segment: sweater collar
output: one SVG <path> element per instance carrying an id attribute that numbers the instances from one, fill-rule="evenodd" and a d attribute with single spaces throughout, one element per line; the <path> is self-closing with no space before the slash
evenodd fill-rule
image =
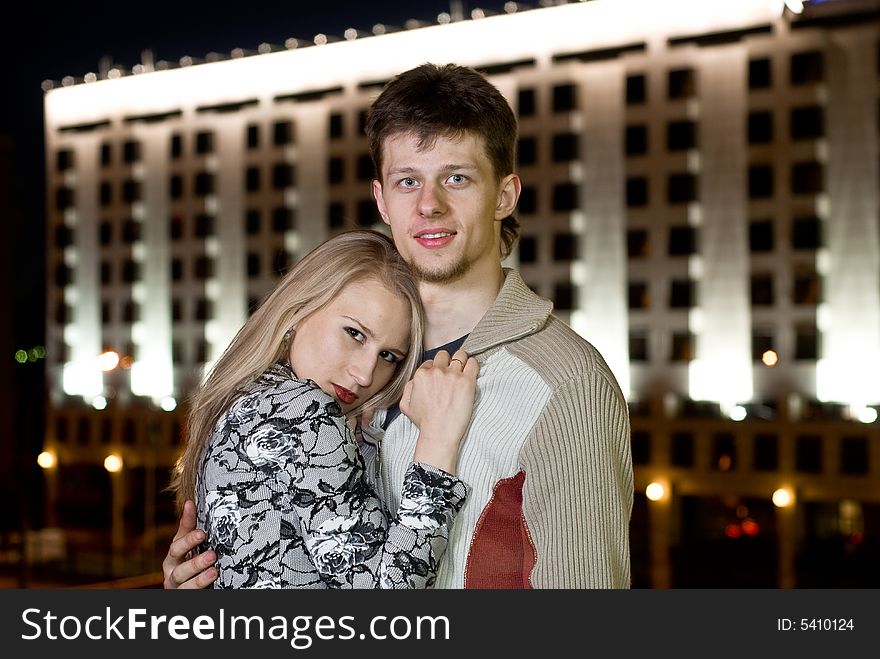
<path id="1" fill-rule="evenodd" d="M 500 345 L 534 333 L 545 325 L 552 311 L 552 302 L 540 297 L 527 287 L 518 271 L 504 267 L 505 278 L 501 289 L 493 304 L 469 335 L 462 348 L 469 355 L 474 355 Z"/>

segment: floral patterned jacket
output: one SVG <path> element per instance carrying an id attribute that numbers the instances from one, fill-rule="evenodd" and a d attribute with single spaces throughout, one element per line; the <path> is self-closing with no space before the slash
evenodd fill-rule
<path id="1" fill-rule="evenodd" d="M 204 547 L 216 550 L 219 573 L 214 588 L 430 588 L 447 545 L 449 529 L 467 494 L 466 484 L 444 471 L 421 463 L 411 463 L 404 480 L 398 514 L 393 519 L 366 478 L 364 463 L 339 405 L 309 380 L 298 380 L 288 365 L 275 364 L 245 390 L 218 422 L 202 456 L 196 487 L 198 525 L 208 533 Z"/>

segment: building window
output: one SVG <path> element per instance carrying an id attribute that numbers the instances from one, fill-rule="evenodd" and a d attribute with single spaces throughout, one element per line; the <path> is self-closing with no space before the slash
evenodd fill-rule
<path id="1" fill-rule="evenodd" d="M 852 475 L 860 476 L 868 474 L 869 459 L 867 438 L 862 436 L 842 437 L 840 449 L 840 473 L 844 475 Z"/>
<path id="2" fill-rule="evenodd" d="M 328 126 L 328 135 L 329 139 L 334 140 L 342 138 L 344 134 L 343 127 L 343 115 L 339 113 L 332 113 L 329 115 Z"/>
<path id="3" fill-rule="evenodd" d="M 169 180 L 169 189 L 170 197 L 176 200 L 181 199 L 184 195 L 183 177 L 178 174 L 173 174 Z"/>
<path id="4" fill-rule="evenodd" d="M 537 143 L 535 137 L 529 136 L 520 137 L 517 143 L 517 163 L 522 166 L 535 164 L 537 161 Z"/>
<path id="5" fill-rule="evenodd" d="M 107 207 L 113 203 L 112 185 L 106 181 L 99 183 L 99 202 L 102 207 Z"/>
<path id="6" fill-rule="evenodd" d="M 517 110 L 520 117 L 532 116 L 536 113 L 535 90 L 530 88 L 525 89 L 519 89 L 517 97 Z"/>
<path id="7" fill-rule="evenodd" d="M 122 318 L 123 322 L 130 323 L 137 322 L 140 318 L 140 305 L 130 300 L 122 303 Z"/>
<path id="8" fill-rule="evenodd" d="M 748 139 L 749 144 L 767 144 L 772 142 L 774 137 L 774 130 L 773 113 L 770 111 L 755 111 L 749 113 L 747 125 Z"/>
<path id="9" fill-rule="evenodd" d="M 751 306 L 770 306 L 774 304 L 774 282 L 772 274 L 753 274 L 751 277 Z"/>
<path id="10" fill-rule="evenodd" d="M 338 229 L 343 227 L 345 223 L 345 213 L 343 204 L 339 202 L 331 202 L 328 206 L 328 224 L 331 229 Z"/>
<path id="11" fill-rule="evenodd" d="M 631 229 L 627 231 L 627 252 L 629 258 L 634 259 L 648 257 L 650 254 L 650 246 L 648 232 L 646 229 Z"/>
<path id="12" fill-rule="evenodd" d="M 344 159 L 338 156 L 334 156 L 328 159 L 328 182 L 331 184 L 338 184 L 344 181 L 345 174 Z"/>
<path id="13" fill-rule="evenodd" d="M 769 198 L 773 196 L 774 192 L 774 171 L 772 165 L 750 165 L 748 169 L 748 191 L 749 197 L 753 199 L 760 198 Z"/>
<path id="14" fill-rule="evenodd" d="M 643 73 L 626 76 L 625 95 L 626 105 L 637 105 L 644 104 L 647 99 L 647 90 L 646 77 Z"/>
<path id="15" fill-rule="evenodd" d="M 295 171 L 293 165 L 285 163 L 278 163 L 273 166 L 272 171 L 272 183 L 273 189 L 278 190 L 284 189 L 295 185 Z"/>
<path id="16" fill-rule="evenodd" d="M 205 339 L 199 339 L 196 344 L 196 359 L 198 363 L 206 363 L 209 358 L 210 347 L 208 343 Z"/>
<path id="17" fill-rule="evenodd" d="M 778 467 L 779 441 L 777 435 L 773 434 L 757 434 L 753 439 L 753 470 L 763 472 L 776 471 Z"/>
<path id="18" fill-rule="evenodd" d="M 689 308 L 695 306 L 695 281 L 688 279 L 673 279 L 670 283 L 669 307 L 674 309 Z"/>
<path id="19" fill-rule="evenodd" d="M 182 215 L 173 215 L 169 221 L 169 236 L 171 240 L 179 240 L 183 237 L 184 229 L 184 221 Z"/>
<path id="20" fill-rule="evenodd" d="M 196 196 L 203 197 L 214 194 L 214 177 L 211 173 L 202 171 L 197 173 L 195 176 L 195 185 L 194 189 Z"/>
<path id="21" fill-rule="evenodd" d="M 802 216 L 794 218 L 792 222 L 791 239 L 793 248 L 797 250 L 815 250 L 823 245 L 821 220 L 817 217 L 813 216 Z"/>
<path id="22" fill-rule="evenodd" d="M 207 256 L 199 256 L 195 258 L 194 267 L 194 274 L 197 279 L 202 280 L 208 279 L 214 276 L 214 263 L 213 259 Z"/>
<path id="23" fill-rule="evenodd" d="M 137 282 L 141 280 L 141 264 L 133 259 L 127 259 L 123 261 L 122 276 L 122 280 L 127 283 Z"/>
<path id="24" fill-rule="evenodd" d="M 260 233 L 261 223 L 261 214 L 259 209 L 248 209 L 245 214 L 245 227 L 247 235 L 256 235 Z"/>
<path id="25" fill-rule="evenodd" d="M 814 105 L 810 106 L 798 107 L 791 110 L 790 130 L 791 140 L 817 139 L 823 137 L 825 133 L 824 120 L 824 111 L 822 107 Z"/>
<path id="26" fill-rule="evenodd" d="M 261 184 L 260 179 L 260 166 L 251 166 L 246 169 L 245 176 L 245 184 L 247 192 L 259 192 Z"/>
<path id="27" fill-rule="evenodd" d="M 695 122 L 687 120 L 668 121 L 667 128 L 667 151 L 678 151 L 696 148 L 696 140 L 697 134 Z"/>
<path id="28" fill-rule="evenodd" d="M 142 196 L 142 189 L 140 181 L 128 179 L 123 182 L 122 189 L 122 198 L 125 203 L 130 204 L 140 200 Z"/>
<path id="29" fill-rule="evenodd" d="M 574 285 L 569 282 L 557 283 L 554 287 L 554 308 L 561 311 L 568 311 L 574 308 L 576 293 L 576 289 Z"/>
<path id="30" fill-rule="evenodd" d="M 759 220 L 751 221 L 749 225 L 749 236 L 750 250 L 753 252 L 766 252 L 774 250 L 774 236 L 773 221 L 769 219 Z"/>
<path id="31" fill-rule="evenodd" d="M 625 144 L 625 152 L 627 156 L 634 156 L 647 154 L 648 148 L 648 127 L 643 124 L 626 125 L 624 138 Z"/>
<path id="32" fill-rule="evenodd" d="M 577 92 L 576 87 L 572 84 L 564 84 L 562 85 L 555 85 L 552 90 L 552 106 L 553 112 L 559 113 L 572 111 L 577 109 Z"/>
<path id="33" fill-rule="evenodd" d="M 824 171 L 821 163 L 814 161 L 794 163 L 791 169 L 791 191 L 793 195 L 806 194 L 816 194 L 824 191 Z"/>
<path id="34" fill-rule="evenodd" d="M 107 260 L 102 260 L 99 267 L 101 283 L 106 285 L 112 283 L 112 270 L 111 265 Z"/>
<path id="35" fill-rule="evenodd" d="M 111 222 L 105 220 L 99 223 L 99 241 L 101 245 L 105 246 L 109 245 L 112 241 L 113 230 Z"/>
<path id="36" fill-rule="evenodd" d="M 356 166 L 356 173 L 358 181 L 371 181 L 374 177 L 374 167 L 372 159 L 369 154 L 363 154 L 358 156 Z"/>
<path id="37" fill-rule="evenodd" d="M 672 335 L 670 358 L 670 362 L 688 362 L 694 359 L 695 355 L 694 344 L 694 336 L 688 332 L 674 332 Z"/>
<path id="38" fill-rule="evenodd" d="M 195 307 L 195 320 L 200 321 L 205 321 L 214 317 L 213 301 L 212 301 L 202 297 L 197 299 Z"/>
<path id="39" fill-rule="evenodd" d="M 793 302 L 797 305 L 817 305 L 821 299 L 821 281 L 815 269 L 811 266 L 797 266 L 793 274 Z"/>
<path id="40" fill-rule="evenodd" d="M 694 466 L 694 435 L 690 432 L 678 431 L 671 434 L 671 453 L 670 457 L 672 466 L 688 468 Z"/>
<path id="41" fill-rule="evenodd" d="M 648 203 L 648 181 L 646 177 L 639 176 L 637 177 L 628 177 L 626 181 L 626 205 L 629 207 L 645 207 Z"/>
<path id="42" fill-rule="evenodd" d="M 141 238 L 141 222 L 132 219 L 128 219 L 123 223 L 122 230 L 122 239 L 124 243 L 131 244 L 140 240 Z"/>
<path id="43" fill-rule="evenodd" d="M 272 231 L 275 233 L 282 234 L 292 229 L 293 229 L 293 211 L 289 208 L 281 206 L 273 209 L 272 214 Z"/>
<path id="44" fill-rule="evenodd" d="M 75 193 L 73 189 L 65 186 L 61 186 L 56 189 L 55 200 L 56 210 L 63 211 L 75 205 Z"/>
<path id="45" fill-rule="evenodd" d="M 537 239 L 533 236 L 522 236 L 518 245 L 518 253 L 520 263 L 533 263 L 537 261 Z"/>
<path id="46" fill-rule="evenodd" d="M 362 110 L 358 112 L 358 133 L 361 137 L 366 135 L 366 125 L 368 117 L 368 110 Z"/>
<path id="47" fill-rule="evenodd" d="M 372 226 L 380 221 L 377 208 L 374 199 L 364 199 L 358 202 L 356 212 L 356 220 L 358 225 L 362 227 L 368 227 Z"/>
<path id="48" fill-rule="evenodd" d="M 172 362 L 175 364 L 180 364 L 184 362 L 185 357 L 183 353 L 183 349 L 182 345 L 180 341 L 172 341 L 171 348 Z"/>
<path id="49" fill-rule="evenodd" d="M 100 162 L 103 167 L 109 166 L 112 162 L 112 148 L 111 143 L 105 142 L 100 145 Z"/>
<path id="50" fill-rule="evenodd" d="M 749 60 L 748 67 L 748 85 L 749 89 L 765 89 L 772 86 L 772 71 L 771 60 L 768 58 L 757 58 Z"/>
<path id="51" fill-rule="evenodd" d="M 288 121 L 278 121 L 273 124 L 273 144 L 277 146 L 281 146 L 292 143 L 293 139 L 293 129 L 292 122 Z"/>
<path id="52" fill-rule="evenodd" d="M 649 308 L 650 304 L 649 290 L 646 282 L 638 281 L 628 283 L 628 309 L 645 309 Z"/>
<path id="53" fill-rule="evenodd" d="M 668 254 L 671 256 L 685 256 L 693 254 L 697 251 L 697 235 L 696 228 L 688 225 L 670 227 L 668 238 Z"/>
<path id="54" fill-rule="evenodd" d="M 761 361 L 765 352 L 775 350 L 774 345 L 774 334 L 772 328 L 758 327 L 760 328 L 753 328 L 752 335 L 752 358 L 756 361 Z"/>
<path id="55" fill-rule="evenodd" d="M 171 315 L 173 321 L 178 321 L 182 320 L 183 316 L 183 307 L 182 302 L 180 298 L 173 298 L 171 301 Z"/>
<path id="56" fill-rule="evenodd" d="M 77 442 L 81 445 L 86 445 L 90 442 L 91 426 L 88 418 L 79 418 L 77 421 Z"/>
<path id="57" fill-rule="evenodd" d="M 123 161 L 126 163 L 133 163 L 141 160 L 141 146 L 139 142 L 132 140 L 128 140 L 123 143 Z"/>
<path id="58" fill-rule="evenodd" d="M 565 212 L 575 210 L 579 205 L 579 186 L 574 183 L 562 183 L 554 185 L 552 196 L 552 209 L 556 212 Z"/>
<path id="59" fill-rule="evenodd" d="M 201 155 L 209 154 L 214 152 L 214 136 L 213 132 L 207 131 L 201 131 L 196 133 L 195 146 L 196 154 Z"/>
<path id="60" fill-rule="evenodd" d="M 273 262 L 273 268 L 275 273 L 282 276 L 292 262 L 292 255 L 286 250 L 282 248 L 275 251 Z"/>
<path id="61" fill-rule="evenodd" d="M 60 302 L 56 304 L 55 315 L 55 323 L 61 325 L 71 322 L 73 317 L 72 308 L 64 302 Z"/>
<path id="62" fill-rule="evenodd" d="M 630 330 L 628 338 L 629 354 L 629 358 L 631 362 L 649 362 L 648 334 L 643 330 Z"/>
<path id="63" fill-rule="evenodd" d="M 824 54 L 820 51 L 809 51 L 791 55 L 790 81 L 792 85 L 797 86 L 811 84 L 824 81 Z"/>
<path id="64" fill-rule="evenodd" d="M 578 237 L 572 234 L 566 233 L 564 234 L 555 234 L 553 238 L 553 260 L 564 262 L 577 260 L 578 256 Z"/>
<path id="65" fill-rule="evenodd" d="M 195 233 L 196 237 L 203 238 L 215 235 L 215 218 L 211 215 L 202 213 L 196 216 L 195 221 Z"/>
<path id="66" fill-rule="evenodd" d="M 533 186 L 523 186 L 518 202 L 517 209 L 520 213 L 527 214 L 532 214 L 536 212 L 537 206 L 537 189 Z"/>
<path id="67" fill-rule="evenodd" d="M 171 279 L 174 281 L 180 281 L 183 277 L 183 264 L 181 259 L 177 257 L 172 258 L 170 263 L 171 273 Z"/>
<path id="68" fill-rule="evenodd" d="M 257 277 L 260 275 L 261 265 L 259 253 L 250 252 L 247 254 L 246 261 L 247 273 L 249 277 Z"/>
<path id="69" fill-rule="evenodd" d="M 253 150 L 259 148 L 260 140 L 260 128 L 258 124 L 248 124 L 246 131 L 246 148 L 249 150 Z"/>
<path id="70" fill-rule="evenodd" d="M 736 446 L 733 434 L 724 432 L 714 433 L 712 441 L 711 468 L 716 471 L 730 471 L 736 468 Z"/>
<path id="71" fill-rule="evenodd" d="M 795 470 L 802 473 L 807 473 L 818 474 L 822 472 L 822 442 L 821 437 L 813 435 L 802 435 L 795 438 Z"/>
<path id="72" fill-rule="evenodd" d="M 170 139 L 169 151 L 171 160 L 175 160 L 181 158 L 183 150 L 182 141 L 182 136 L 179 134 L 173 134 Z"/>
<path id="73" fill-rule="evenodd" d="M 818 357 L 818 340 L 817 331 L 815 325 L 800 324 L 795 327 L 795 360 L 808 360 L 815 361 Z"/>
<path id="74" fill-rule="evenodd" d="M 73 229 L 66 225 L 60 225 L 55 228 L 55 246 L 60 249 L 70 246 L 73 242 Z"/>
<path id="75" fill-rule="evenodd" d="M 651 444 L 650 443 L 650 433 L 646 431 L 638 431 L 634 430 L 631 434 L 631 443 L 632 463 L 635 465 L 645 465 L 650 463 Z"/>
<path id="76" fill-rule="evenodd" d="M 69 149 L 61 149 L 56 152 L 56 172 L 63 172 L 73 168 L 74 166 L 74 152 Z"/>
<path id="77" fill-rule="evenodd" d="M 697 179 L 695 175 L 690 173 L 669 174 L 667 186 L 667 199 L 670 204 L 687 203 L 695 201 L 698 195 L 697 190 Z"/>
<path id="78" fill-rule="evenodd" d="M 551 155 L 553 162 L 568 162 L 579 158 L 579 136 L 574 133 L 563 133 L 554 135 L 552 141 L 552 148 Z"/>
<path id="79" fill-rule="evenodd" d="M 689 68 L 678 69 L 670 70 L 668 74 L 668 96 L 669 100 L 676 100 L 689 98 L 694 96 L 696 92 L 696 80 L 694 70 Z"/>

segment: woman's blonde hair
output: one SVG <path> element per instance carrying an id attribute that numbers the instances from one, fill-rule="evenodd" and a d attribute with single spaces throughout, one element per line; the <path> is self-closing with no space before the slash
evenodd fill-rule
<path id="1" fill-rule="evenodd" d="M 243 387 L 280 360 L 286 361 L 290 337 L 302 321 L 335 298 L 346 285 L 367 280 L 377 281 L 405 300 L 410 306 L 410 336 L 408 353 L 388 385 L 350 412 L 356 415 L 364 410 L 385 408 L 398 401 L 405 385 L 420 363 L 423 337 L 424 313 L 415 278 L 389 238 L 375 231 L 353 230 L 336 235 L 309 252 L 285 275 L 238 332 L 189 401 L 185 448 L 175 467 L 170 486 L 180 511 L 185 500 L 194 498 L 196 475 L 203 449 L 217 421 L 240 394 Z"/>

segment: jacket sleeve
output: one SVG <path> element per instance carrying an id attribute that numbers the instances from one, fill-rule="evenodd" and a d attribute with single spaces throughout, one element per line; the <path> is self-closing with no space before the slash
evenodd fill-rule
<path id="1" fill-rule="evenodd" d="M 288 422 L 294 445 L 299 447 L 283 474 L 290 504 L 298 515 L 305 548 L 326 585 L 332 588 L 422 588 L 431 586 L 448 542 L 449 529 L 467 494 L 466 485 L 454 476 L 428 465 L 412 463 L 405 476 L 400 506 L 396 516 L 392 517 L 367 478 L 364 462 L 353 436 L 342 416 L 330 412 L 336 404 L 314 401 L 304 410 L 296 410 Z"/>
<path id="2" fill-rule="evenodd" d="M 526 474 L 523 490 L 523 515 L 528 534 L 533 543 L 535 564 L 530 576 L 530 584 L 536 588 L 630 588 L 629 524 L 633 498 L 633 480 L 628 409 L 620 389 L 606 374 L 593 372 L 563 383 L 557 387 L 523 449 L 522 464 Z"/>

